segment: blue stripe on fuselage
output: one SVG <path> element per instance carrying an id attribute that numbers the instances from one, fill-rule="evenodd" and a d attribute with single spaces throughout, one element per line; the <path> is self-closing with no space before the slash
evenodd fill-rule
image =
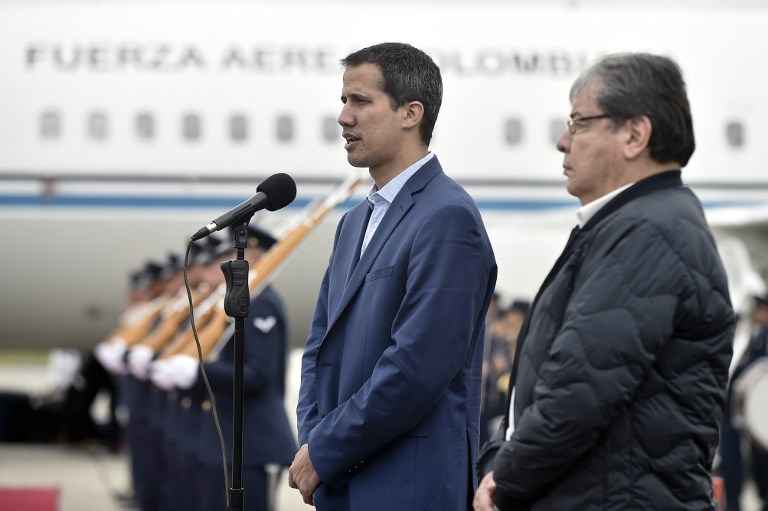
<path id="1" fill-rule="evenodd" d="M 43 208 L 49 207 L 60 208 L 111 208 L 148 209 L 229 209 L 247 198 L 245 197 L 210 197 L 148 196 L 114 195 L 62 195 L 46 196 L 35 194 L 1 194 L 0 199 L 0 206 Z M 539 199 L 523 198 L 476 198 L 476 203 L 482 211 L 509 211 L 526 212 L 547 211 L 579 207 L 576 199 L 561 199 L 543 198 Z M 704 202 L 705 208 L 734 207 L 768 205 L 765 201 L 743 200 L 714 200 Z M 306 207 L 312 200 L 307 197 L 299 197 L 288 207 L 293 209 Z M 358 203 L 360 199 L 350 199 L 335 208 L 346 210 Z"/>

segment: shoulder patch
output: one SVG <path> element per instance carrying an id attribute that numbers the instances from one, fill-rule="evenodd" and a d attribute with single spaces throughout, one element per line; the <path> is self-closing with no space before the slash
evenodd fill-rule
<path id="1" fill-rule="evenodd" d="M 256 317 L 253 321 L 254 327 L 263 333 L 267 333 L 271 331 L 277 323 L 277 319 L 273 316 L 269 316 L 265 317 Z"/>

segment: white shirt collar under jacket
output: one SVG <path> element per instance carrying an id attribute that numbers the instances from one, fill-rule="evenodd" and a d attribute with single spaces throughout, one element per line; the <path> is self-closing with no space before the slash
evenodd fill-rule
<path id="1" fill-rule="evenodd" d="M 635 183 L 630 183 L 611 192 L 595 200 L 588 204 L 581 207 L 577 211 L 578 224 L 580 228 L 583 228 L 594 215 L 613 198 L 634 184 Z"/>

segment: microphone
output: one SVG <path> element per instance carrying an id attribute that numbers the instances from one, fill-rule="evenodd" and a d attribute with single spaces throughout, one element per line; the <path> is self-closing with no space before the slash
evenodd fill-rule
<path id="1" fill-rule="evenodd" d="M 257 186 L 257 193 L 247 200 L 239 204 L 200 229 L 191 237 L 191 241 L 198 240 L 235 223 L 244 221 L 258 211 L 262 209 L 273 211 L 283 208 L 292 202 L 296 195 L 296 183 L 288 174 L 278 173 L 269 177 Z"/>

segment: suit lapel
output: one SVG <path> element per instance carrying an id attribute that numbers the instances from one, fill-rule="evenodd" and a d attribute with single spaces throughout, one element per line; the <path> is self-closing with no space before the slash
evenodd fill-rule
<path id="1" fill-rule="evenodd" d="M 332 313 L 326 332 L 330 332 L 336 322 L 357 292 L 364 281 L 365 277 L 389 238 L 393 232 L 413 206 L 414 202 L 413 195 L 420 191 L 438 174 L 443 172 L 436 156 L 428 162 L 406 183 L 390 206 L 362 256 L 355 266 L 358 257 L 361 239 L 364 235 L 369 215 L 363 210 L 360 216 L 364 217 L 358 230 L 360 238 L 356 240 L 354 247 L 358 250 L 358 254 L 353 254 L 352 261 L 352 272 L 340 300 Z"/>
<path id="2" fill-rule="evenodd" d="M 360 251 L 370 216 L 372 211 L 372 207 L 366 198 L 363 204 L 364 207 L 360 207 L 355 212 L 353 219 L 353 225 L 357 236 L 353 241 L 352 246 L 354 251 L 351 255 L 346 271 L 346 275 L 345 283 L 348 283 L 359 260 Z"/>

